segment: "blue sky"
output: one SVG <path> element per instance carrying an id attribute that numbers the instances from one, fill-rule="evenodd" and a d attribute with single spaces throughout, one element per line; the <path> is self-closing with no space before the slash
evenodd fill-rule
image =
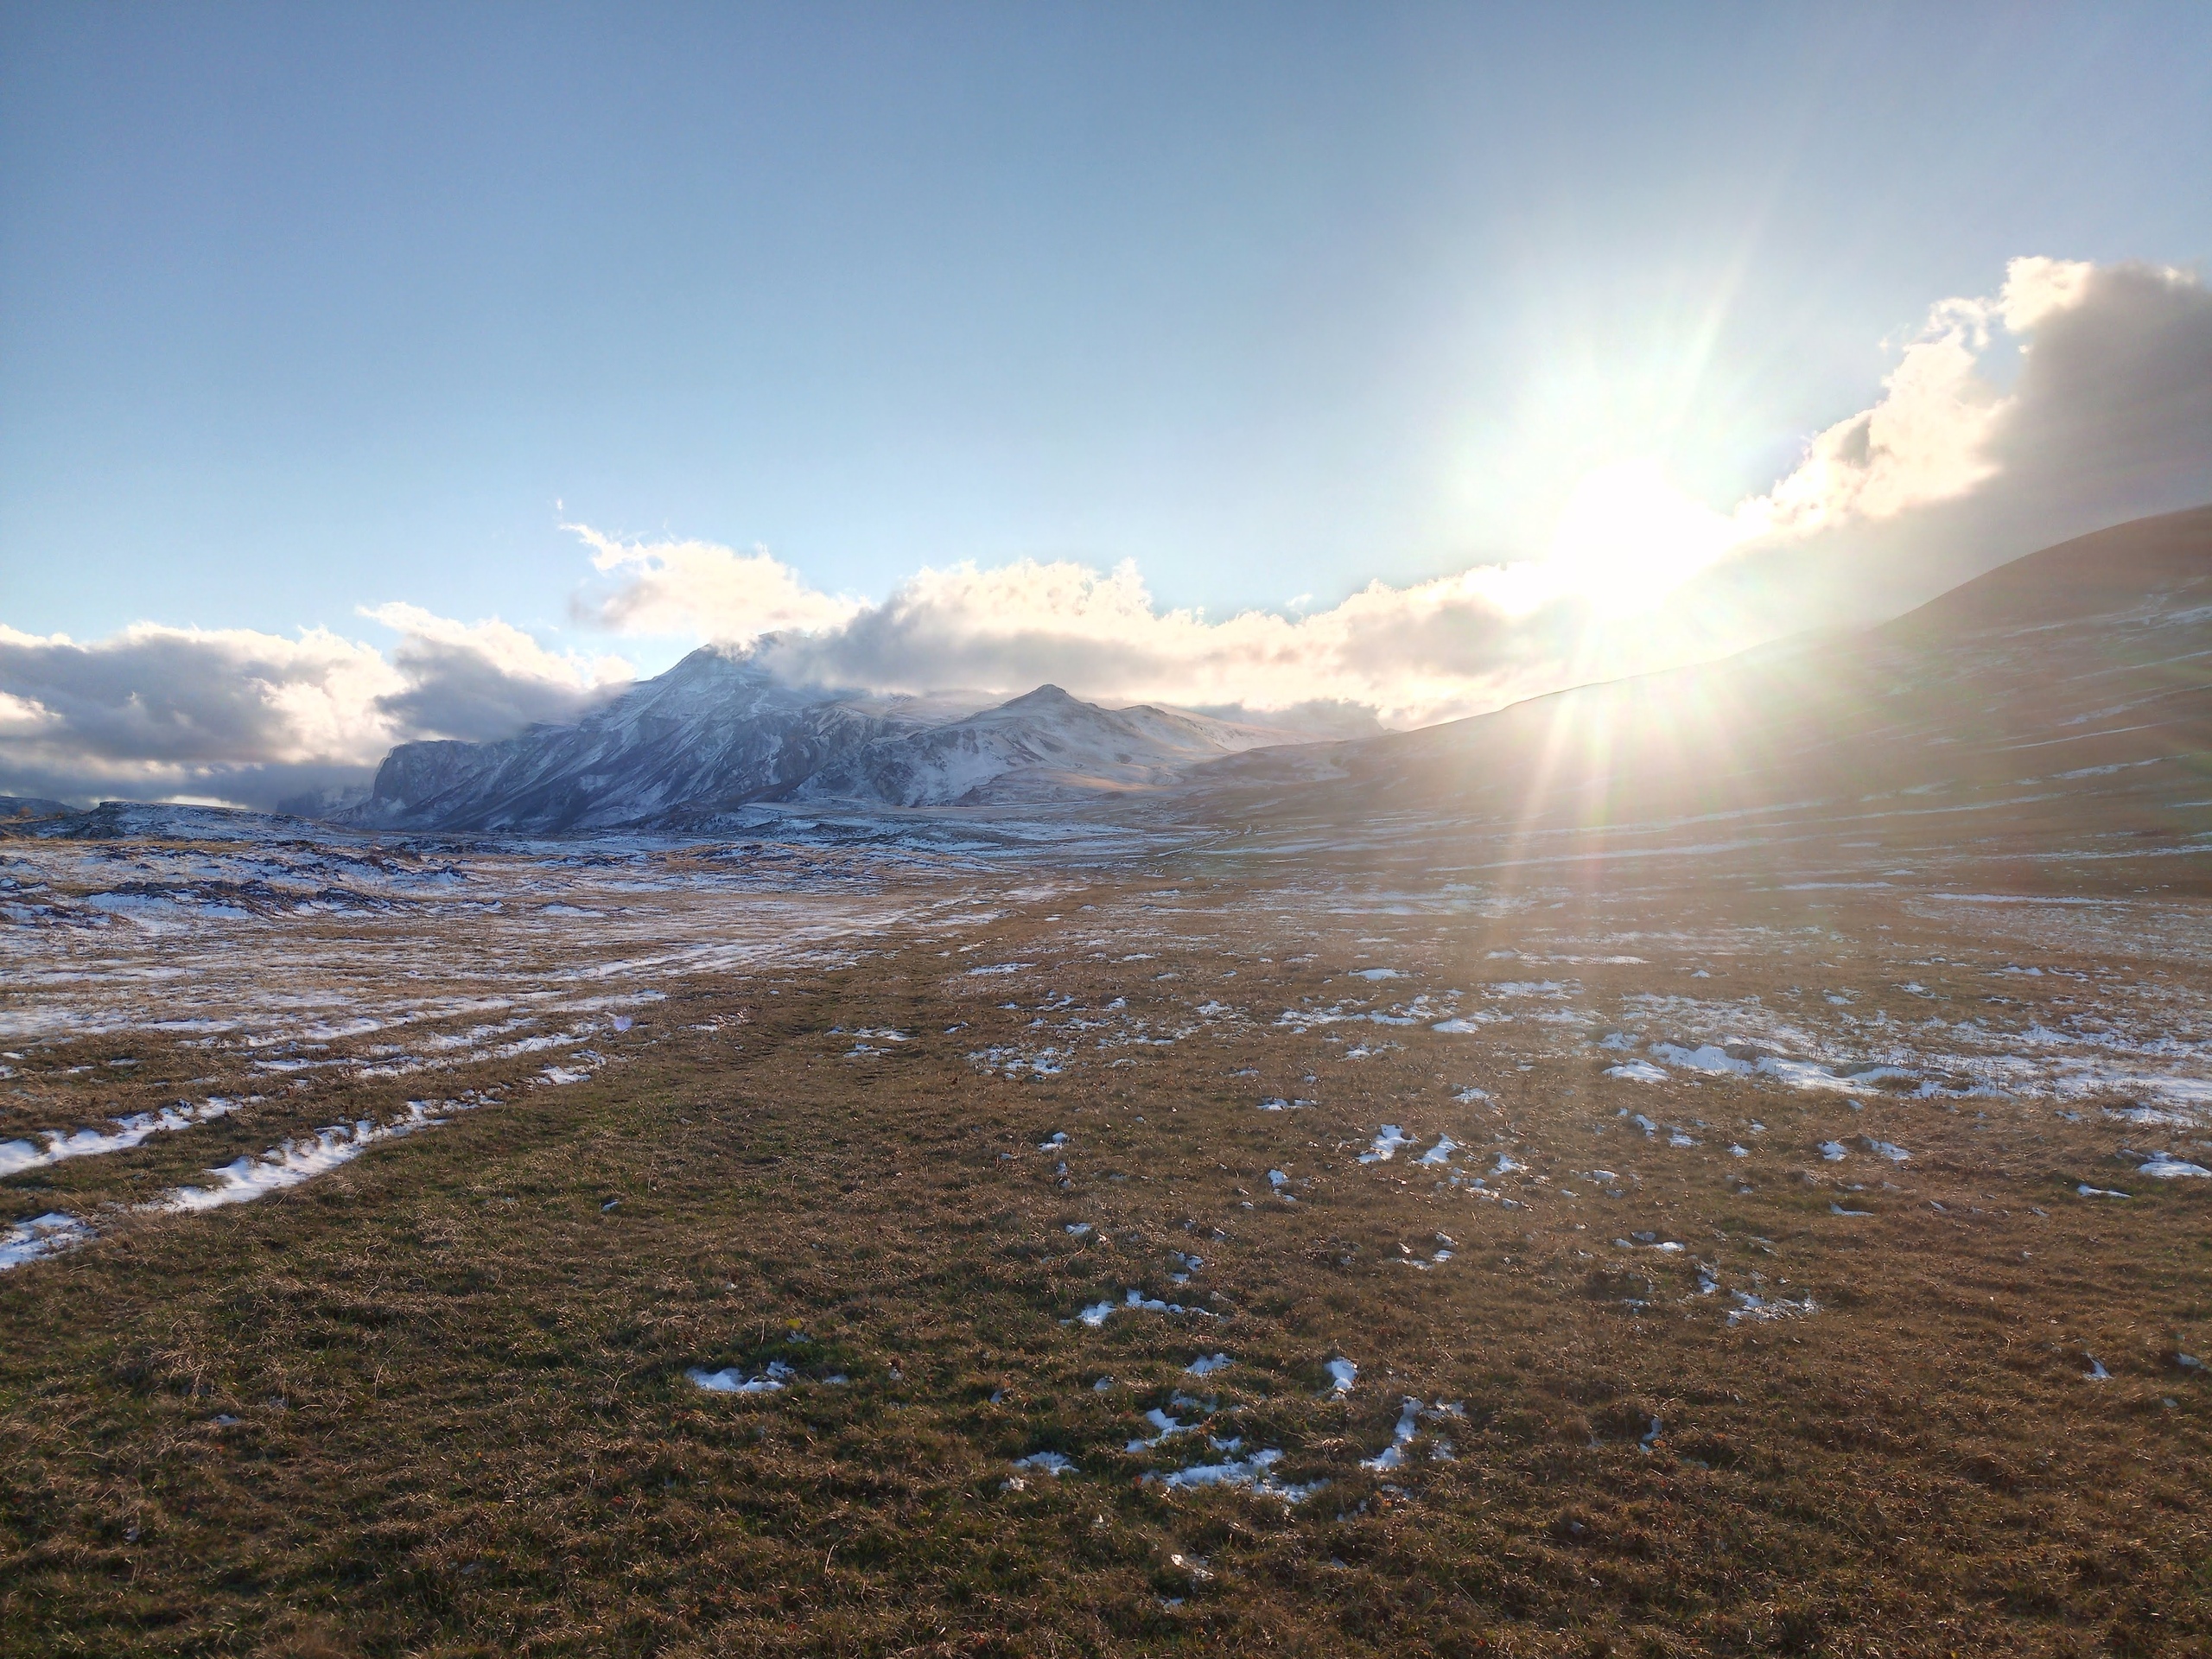
<path id="1" fill-rule="evenodd" d="M 1051 679 L 1086 697 L 1335 720 L 1348 704 L 1399 728 L 1899 611 L 1999 562 L 2119 520 L 2212 499 L 2212 6 L 1593 5 L 48 5 L 0 3 L 0 793 L 271 802 L 363 782 L 394 744 L 569 719 L 704 641 L 749 651 L 786 680 L 833 689 L 1013 696 Z"/>
<path id="2" fill-rule="evenodd" d="M 1812 432 L 1862 406 L 1934 298 L 1991 291 L 2014 255 L 2192 263 L 2212 246 L 2212 9 L 2187 7 L 13 7 L 0 18 L 0 620 L 94 638 L 130 621 L 378 633 L 355 607 L 391 601 L 571 633 L 568 597 L 588 569 L 562 522 L 767 548 L 827 592 L 879 597 L 920 565 L 1030 556 L 1137 562 L 1159 601 L 1232 610 L 1434 575 L 1537 543 L 1579 476 L 1640 456 L 1714 507 L 1771 483 Z"/>

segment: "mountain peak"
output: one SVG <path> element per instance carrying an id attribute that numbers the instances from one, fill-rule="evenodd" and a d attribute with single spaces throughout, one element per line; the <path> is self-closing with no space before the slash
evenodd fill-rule
<path id="1" fill-rule="evenodd" d="M 1046 683 L 1029 692 L 1009 700 L 1001 706 L 1005 708 L 1029 710 L 1082 705 L 1081 701 L 1055 684 Z"/>
<path id="2" fill-rule="evenodd" d="M 764 679 L 769 677 L 751 648 L 709 643 L 695 648 L 658 677 L 666 681 L 701 677 Z"/>

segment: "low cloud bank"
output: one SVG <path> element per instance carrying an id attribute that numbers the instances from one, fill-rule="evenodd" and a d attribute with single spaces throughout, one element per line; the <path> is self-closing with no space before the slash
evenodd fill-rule
<path id="1" fill-rule="evenodd" d="M 1673 493 L 1649 463 L 1630 463 L 1586 480 L 1542 555 L 1396 588 L 1375 582 L 1326 610 L 1293 617 L 1258 610 L 1220 620 L 1157 607 L 1133 563 L 1103 571 L 1065 562 L 921 570 L 879 602 L 823 594 L 762 549 L 744 552 L 695 541 L 625 543 L 578 525 L 597 576 L 575 603 L 578 622 L 607 633 L 690 637 L 747 645 L 791 681 L 883 691 L 980 687 L 1013 695 L 1050 679 L 1091 698 L 1267 711 L 1334 703 L 1405 726 L 1475 712 L 1567 684 L 1713 656 L 1791 631 L 1891 615 L 2003 561 L 2115 521 L 2212 500 L 2212 292 L 2193 274 L 2160 267 L 2014 260 L 1998 294 L 1938 303 L 1868 408 L 1820 432 L 1775 487 L 1721 512 Z M 499 620 L 465 624 L 397 602 L 363 613 L 400 633 L 389 652 L 320 628 L 285 636 L 137 625 L 90 645 L 0 628 L 0 793 L 215 798 L 266 806 L 296 793 L 364 780 L 391 744 L 416 737 L 500 738 L 536 721 L 571 721 L 629 677 L 621 658 L 554 651 Z M 2010 345 L 2019 365 L 2008 385 L 1992 376 Z"/>
<path id="2" fill-rule="evenodd" d="M 556 655 L 505 623 L 460 624 L 404 604 L 370 613 L 402 633 L 391 654 L 319 627 L 290 638 L 247 630 L 205 630 L 140 624 L 89 645 L 0 627 L 0 792 L 64 798 L 200 798 L 270 807 L 289 798 L 362 783 L 392 744 L 418 737 L 507 736 L 533 721 L 569 721 L 631 677 L 620 658 Z"/>

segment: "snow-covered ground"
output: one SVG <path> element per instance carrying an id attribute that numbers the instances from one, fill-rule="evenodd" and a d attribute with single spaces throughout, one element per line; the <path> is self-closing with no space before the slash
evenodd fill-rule
<path id="1" fill-rule="evenodd" d="M 354 836 L 315 842 L 0 841 L 0 1043 L 15 1046 L 131 1031 L 250 1050 L 271 1079 L 335 1065 L 393 1077 L 492 1054 L 572 1048 L 664 995 L 662 986 L 684 976 L 850 961 L 887 928 L 920 919 L 953 930 L 995 913 L 1007 891 L 1033 889 L 1034 878 L 961 860 L 898 852 L 831 852 L 755 842 L 677 849 L 639 842 L 378 848 Z"/>

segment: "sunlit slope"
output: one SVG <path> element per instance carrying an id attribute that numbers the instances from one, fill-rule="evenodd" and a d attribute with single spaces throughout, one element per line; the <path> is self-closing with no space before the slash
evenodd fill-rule
<path id="1" fill-rule="evenodd" d="M 1226 828 L 1390 826 L 1570 839 L 1583 854 L 1655 836 L 1671 842 L 1830 829 L 1917 842 L 2058 834 L 2183 840 L 2212 822 L 2212 507 L 2126 524 L 2018 560 L 1890 623 L 1865 632 L 1788 641 L 1717 664 L 1578 689 L 1463 721 L 1376 740 L 1241 757 L 1204 768 L 1194 807 Z"/>

